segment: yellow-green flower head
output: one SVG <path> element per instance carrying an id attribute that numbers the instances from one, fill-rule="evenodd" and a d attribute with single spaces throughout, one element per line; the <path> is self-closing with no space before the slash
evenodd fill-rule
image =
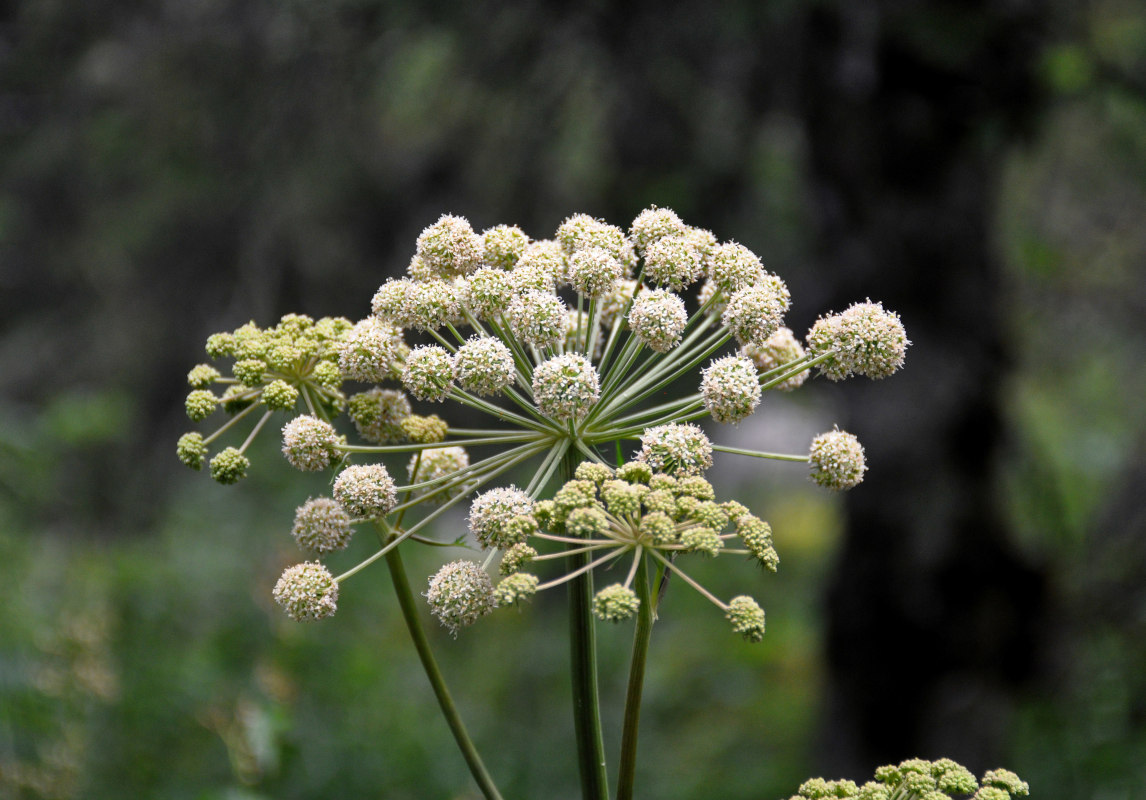
<path id="1" fill-rule="evenodd" d="M 689 518 L 698 525 L 719 533 L 729 524 L 729 517 L 720 505 L 710 500 L 701 501 L 691 496 L 682 493 L 678 500 L 678 508 L 687 499 L 697 504 L 695 508 L 689 512 Z"/>
<path id="2" fill-rule="evenodd" d="M 484 243 L 465 218 L 451 215 L 443 215 L 437 222 L 423 230 L 417 241 L 416 254 L 429 269 L 444 278 L 467 274 L 479 268 L 484 254 Z"/>
<path id="3" fill-rule="evenodd" d="M 482 567 L 474 561 L 460 560 L 445 564 L 429 581 L 429 587 L 425 595 L 433 613 L 439 620 L 455 637 L 460 629 L 474 623 L 481 617 L 493 611 L 497 604 L 491 579 Z"/>
<path id="4" fill-rule="evenodd" d="M 483 254 L 483 263 L 504 270 L 512 269 L 524 253 L 529 243 L 529 238 L 518 226 L 499 225 L 483 232 L 482 236 Z"/>
<path id="5" fill-rule="evenodd" d="M 648 481 L 649 488 L 654 491 L 665 490 L 675 494 L 677 489 L 677 479 L 671 475 L 660 473 L 652 475 Z"/>
<path id="6" fill-rule="evenodd" d="M 260 386 L 264 383 L 267 365 L 264 360 L 257 358 L 247 358 L 235 362 L 232 369 L 234 377 L 247 386 Z"/>
<path id="7" fill-rule="evenodd" d="M 708 527 L 695 527 L 684 530 L 681 535 L 680 542 L 688 551 L 701 553 L 714 558 L 724 546 L 723 542 L 718 534 Z"/>
<path id="8" fill-rule="evenodd" d="M 236 360 L 240 360 L 252 358 L 261 358 L 267 351 L 269 345 L 268 336 L 252 321 L 234 330 L 233 337 L 232 353 Z"/>
<path id="9" fill-rule="evenodd" d="M 216 359 L 232 356 L 234 351 L 234 338 L 233 334 L 226 332 L 222 332 L 209 335 L 207 340 L 205 349 L 209 358 Z"/>
<path id="10" fill-rule="evenodd" d="M 384 465 L 376 463 L 365 465 L 353 465 L 346 468 L 338 475 L 333 487 L 334 498 L 349 514 L 358 519 L 372 519 L 384 516 L 390 512 L 397 503 L 396 486 Z"/>
<path id="11" fill-rule="evenodd" d="M 177 456 L 183 464 L 195 470 L 201 470 L 209 449 L 203 439 L 202 435 L 196 432 L 191 432 L 182 435 L 177 442 Z"/>
<path id="12" fill-rule="evenodd" d="M 293 419 L 284 426 L 282 431 L 283 439 L 282 452 L 292 466 L 303 471 L 319 471 L 325 469 L 339 457 L 337 447 L 340 442 L 340 437 L 330 423 L 310 415 L 303 415 Z"/>
<path id="13" fill-rule="evenodd" d="M 565 321 L 567 309 L 562 300 L 551 292 L 528 290 L 512 298 L 507 311 L 508 321 L 514 336 L 538 348 L 554 347 L 563 339 L 565 332 Z"/>
<path id="14" fill-rule="evenodd" d="M 348 379 L 372 383 L 377 383 L 387 379 L 391 365 L 397 354 L 397 346 L 401 339 L 401 330 L 375 316 L 370 316 L 356 323 L 340 346 L 338 362 L 342 375 Z"/>
<path id="15" fill-rule="evenodd" d="M 653 476 L 653 471 L 649 464 L 639 460 L 632 460 L 618 467 L 616 474 L 616 478 L 632 483 L 645 484 L 647 485 Z"/>
<path id="16" fill-rule="evenodd" d="M 693 476 L 683 476 L 676 480 L 676 491 L 679 496 L 690 496 L 702 501 L 713 501 L 715 497 L 715 492 L 711 483 L 700 475 Z M 726 510 L 724 515 L 728 516 Z"/>
<path id="17" fill-rule="evenodd" d="M 670 209 L 651 206 L 638 214 L 631 224 L 629 231 L 629 236 L 639 254 L 643 255 L 649 246 L 654 242 L 667 236 L 684 234 L 687 227 L 677 214 Z"/>
<path id="18" fill-rule="evenodd" d="M 772 572 L 776 572 L 779 564 L 779 557 L 774 547 L 772 529 L 768 523 L 749 513 L 743 513 L 735 519 L 737 533 L 749 551 L 758 562 Z"/>
<path id="19" fill-rule="evenodd" d="M 983 786 L 996 788 L 1004 790 L 1013 796 L 1029 796 L 1029 786 L 1027 782 L 1023 781 L 1014 772 L 1004 769 L 993 769 L 984 774 L 982 781 Z"/>
<path id="20" fill-rule="evenodd" d="M 725 617 L 732 623 L 733 630 L 749 642 L 760 642 L 765 634 L 765 615 L 763 610 L 754 599 L 745 595 L 737 597 L 730 601 Z"/>
<path id="21" fill-rule="evenodd" d="M 754 412 L 761 399 L 761 391 L 755 366 L 749 359 L 737 356 L 725 356 L 710 363 L 702 372 L 701 394 L 705 406 L 715 421 L 722 423 L 737 423 Z"/>
<path id="22" fill-rule="evenodd" d="M 350 518 L 343 505 L 329 498 L 320 497 L 310 499 L 296 510 L 292 534 L 298 545 L 305 550 L 320 554 L 341 551 L 347 547 L 353 534 Z"/>
<path id="23" fill-rule="evenodd" d="M 983 786 L 974 794 L 971 800 L 1011 800 L 1011 794 L 1004 789 L 993 786 Z"/>
<path id="24" fill-rule="evenodd" d="M 405 393 L 398 390 L 374 388 L 368 391 L 352 395 L 348 402 L 348 413 L 358 432 L 365 440 L 374 444 L 384 445 L 403 441 L 406 437 L 400 423 L 411 414 L 411 405 Z"/>
<path id="25" fill-rule="evenodd" d="M 294 408 L 299 396 L 298 389 L 281 379 L 277 379 L 267 384 L 260 397 L 262 403 L 272 410 L 285 411 Z"/>
<path id="26" fill-rule="evenodd" d="M 938 790 L 948 795 L 956 794 L 967 795 L 974 793 L 979 787 L 979 783 L 970 771 L 951 759 L 942 758 L 932 762 L 931 768 L 932 774 L 936 779 Z"/>
<path id="27" fill-rule="evenodd" d="M 567 259 L 565 250 L 559 242 L 550 239 L 531 242 L 511 273 L 512 286 L 519 291 L 529 288 L 552 292 L 557 285 L 565 282 L 567 270 Z"/>
<path id="28" fill-rule="evenodd" d="M 805 351 L 802 345 L 789 328 L 781 326 L 763 342 L 758 344 L 752 343 L 745 344 L 738 354 L 751 360 L 759 372 L 767 372 L 804 357 Z M 772 387 L 781 391 L 792 391 L 804 383 L 810 372 L 805 370 Z"/>
<path id="29" fill-rule="evenodd" d="M 210 472 L 213 479 L 222 484 L 227 485 L 233 484 L 245 477 L 250 464 L 249 459 L 236 448 L 228 447 L 214 456 L 210 462 Z"/>
<path id="30" fill-rule="evenodd" d="M 516 527 L 511 529 L 510 523 L 516 518 L 532 515 L 533 501 L 525 492 L 512 485 L 507 487 L 498 487 L 480 494 L 472 501 L 469 516 L 470 530 L 485 549 L 493 547 L 504 549 L 524 541 L 521 529 Z"/>
<path id="31" fill-rule="evenodd" d="M 463 447 L 450 446 L 439 448 L 432 448 L 421 451 L 420 456 L 416 452 L 411 458 L 406 468 L 411 483 L 422 483 L 445 478 L 470 465 L 467 451 Z M 436 494 L 432 497 L 438 502 L 443 502 L 464 492 L 466 488 L 465 483 L 451 487 L 448 491 Z M 434 491 L 439 487 L 435 486 L 419 492 L 419 495 Z"/>
<path id="32" fill-rule="evenodd" d="M 532 561 L 538 554 L 534 548 L 524 543 L 518 543 L 504 551 L 499 567 L 499 573 L 504 576 L 516 573 L 524 566 Z"/>
<path id="33" fill-rule="evenodd" d="M 891 793 L 887 787 L 873 781 L 869 781 L 860 788 L 855 796 L 857 800 L 891 800 Z"/>
<path id="34" fill-rule="evenodd" d="M 478 395 L 495 395 L 514 381 L 515 365 L 511 351 L 500 339 L 486 336 L 473 336 L 453 354 L 453 374 L 459 385 L 465 390 Z"/>
<path id="35" fill-rule="evenodd" d="M 613 472 L 608 466 L 597 462 L 589 461 L 584 461 L 578 465 L 574 472 L 574 478 L 578 480 L 589 481 L 599 486 L 605 481 L 612 478 Z"/>
<path id="36" fill-rule="evenodd" d="M 402 378 L 402 383 L 412 396 L 420 400 L 435 402 L 442 402 L 448 396 L 453 384 L 453 364 L 449 353 L 443 348 L 437 345 L 425 345 L 414 348 L 406 358 Z"/>
<path id="37" fill-rule="evenodd" d="M 497 606 L 508 606 L 530 598 L 536 593 L 539 582 L 538 576 L 528 573 L 516 572 L 504 578 L 498 583 L 494 591 Z"/>
<path id="38" fill-rule="evenodd" d="M 765 342 L 779 327 L 789 304 L 790 295 L 784 282 L 776 276 L 766 273 L 756 284 L 742 288 L 730 296 L 722 318 L 722 323 L 733 335 L 741 345 Z"/>
<path id="39" fill-rule="evenodd" d="M 185 408 L 188 418 L 195 423 L 207 418 L 219 406 L 219 400 L 211 391 L 203 389 L 195 389 L 188 394 L 185 403 Z"/>
<path id="40" fill-rule="evenodd" d="M 634 484 L 621 480 L 606 480 L 601 484 L 600 495 L 609 513 L 619 518 L 635 518 L 640 516 L 642 498 L 648 491 L 647 487 L 640 484 Z"/>
<path id="41" fill-rule="evenodd" d="M 623 257 L 626 244 L 624 232 L 619 228 L 585 214 L 577 214 L 566 219 L 557 230 L 555 237 L 562 247 L 567 256 L 571 256 L 579 251 L 592 248 L 603 249 L 619 261 Z"/>
<path id="42" fill-rule="evenodd" d="M 273 589 L 273 596 L 275 600 L 294 621 L 318 620 L 333 615 L 337 609 L 338 585 L 325 567 L 316 562 L 305 562 L 290 567 L 285 570 Z"/>
<path id="43" fill-rule="evenodd" d="M 702 473 L 712 466 L 712 446 L 710 440 L 699 427 L 690 423 L 671 423 L 646 430 L 641 439 L 642 447 L 637 456 L 655 472 L 663 472 L 674 475 L 692 475 Z"/>
<path id="44" fill-rule="evenodd" d="M 336 362 L 323 360 L 316 363 L 313 368 L 310 377 L 312 381 L 325 388 L 331 390 L 335 390 L 340 387 L 343 379 L 342 374 Z"/>
<path id="45" fill-rule="evenodd" d="M 581 538 L 592 538 L 605 532 L 609 527 L 609 522 L 604 512 L 598 507 L 593 506 L 573 509 L 567 515 L 565 521 L 565 529 L 568 535 Z"/>
<path id="46" fill-rule="evenodd" d="M 568 267 L 569 281 L 575 290 L 588 297 L 600 297 L 609 293 L 623 274 L 623 266 L 617 255 L 601 247 L 594 246 L 575 250 L 569 258 Z"/>
<path id="47" fill-rule="evenodd" d="M 598 591 L 593 600 L 593 612 L 600 620 L 617 623 L 629 619 L 639 610 L 640 600 L 633 590 L 618 584 L 614 584 Z"/>
<path id="48" fill-rule="evenodd" d="M 412 280 L 404 279 L 390 279 L 381 285 L 372 300 L 372 311 L 375 316 L 399 328 L 405 328 L 413 325 L 412 310 L 409 294 L 416 284 Z"/>
<path id="49" fill-rule="evenodd" d="M 669 515 L 661 511 L 653 511 L 641 517 L 639 525 L 639 535 L 651 540 L 654 545 L 661 546 L 672 544 L 678 542 L 680 538 L 680 534 L 675 523 Z"/>
<path id="50" fill-rule="evenodd" d="M 708 272 L 709 280 L 726 295 L 731 295 L 743 288 L 756 284 L 764 276 L 764 268 L 758 256 L 746 247 L 736 243 L 726 243 L 714 247 L 708 261 Z"/>
<path id="51" fill-rule="evenodd" d="M 727 295 L 719 290 L 711 280 L 705 280 L 698 293 L 698 304 L 703 307 L 707 306 L 705 313 L 715 317 L 722 317 L 727 307 Z"/>
<path id="52" fill-rule="evenodd" d="M 187 378 L 188 384 L 194 389 L 205 389 L 221 377 L 220 372 L 209 364 L 198 364 L 189 371 Z"/>
<path id="53" fill-rule="evenodd" d="M 499 268 L 482 267 L 469 278 L 469 286 L 468 307 L 478 319 L 485 320 L 496 319 L 497 315 L 504 312 L 508 307 L 512 292 L 510 275 Z"/>
<path id="54" fill-rule="evenodd" d="M 655 284 L 667 286 L 676 291 L 692 284 L 703 275 L 705 267 L 705 253 L 698 247 L 694 237 L 686 235 L 669 235 L 661 238 L 650 244 L 645 251 L 645 277 Z"/>
<path id="55" fill-rule="evenodd" d="M 599 381 L 596 369 L 584 356 L 574 353 L 567 353 L 545 361 L 534 370 L 532 384 L 533 395 L 542 413 L 560 421 L 575 420 L 584 416 L 599 398 Z"/>
<path id="56" fill-rule="evenodd" d="M 813 441 L 809 452 L 812 479 L 821 486 L 834 490 L 844 490 L 852 488 L 862 481 L 866 468 L 864 449 L 856 437 L 852 434 L 837 429 L 818 435 Z"/>
<path id="57" fill-rule="evenodd" d="M 621 279 L 613 285 L 612 289 L 597 299 L 599 314 L 599 323 L 602 329 L 607 332 L 611 330 L 615 322 L 626 310 L 635 291 L 642 294 L 645 290 L 643 286 L 639 288 L 635 280 Z"/>
<path id="58" fill-rule="evenodd" d="M 677 499 L 670 489 L 658 489 L 646 492 L 642 497 L 642 504 L 648 512 L 655 512 L 662 513 L 675 519 L 678 514 Z"/>
<path id="59" fill-rule="evenodd" d="M 680 343 L 681 335 L 687 324 L 687 315 L 683 300 L 675 294 L 665 289 L 655 289 L 641 292 L 633 302 L 628 314 L 628 323 L 634 335 L 644 344 L 656 352 L 665 353 Z"/>
<path id="60" fill-rule="evenodd" d="M 407 439 L 414 443 L 421 444 L 429 444 L 444 441 L 448 433 L 448 423 L 437 415 L 430 415 L 426 416 L 411 414 L 402 419 L 400 427 Z"/>

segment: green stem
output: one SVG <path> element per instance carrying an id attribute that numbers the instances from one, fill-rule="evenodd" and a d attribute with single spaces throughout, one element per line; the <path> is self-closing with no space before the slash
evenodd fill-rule
<path id="1" fill-rule="evenodd" d="M 413 595 L 397 548 L 387 552 L 386 559 L 403 618 L 421 662 L 448 725 L 474 779 L 487 800 L 501 800 L 501 795 L 488 772 L 461 719 L 445 681 L 431 650 L 424 630 L 419 619 Z"/>
<path id="2" fill-rule="evenodd" d="M 805 454 L 801 455 L 783 454 L 752 450 L 719 445 L 713 445 L 713 450 L 720 452 L 768 459 L 797 462 L 805 462 L 809 461 L 809 455 Z"/>
<path id="3" fill-rule="evenodd" d="M 591 610 L 594 591 L 591 571 L 586 571 L 569 581 L 570 621 L 570 646 L 574 721 L 583 800 L 608 800 L 609 794 L 600 711 L 594 621 Z M 571 448 L 565 454 L 563 476 L 565 480 L 571 479 L 577 463 L 575 449 Z M 572 572 L 590 563 L 590 553 L 571 554 L 569 568 Z M 578 545 L 568 544 L 567 550 L 574 550 Z"/>
<path id="4" fill-rule="evenodd" d="M 654 620 L 654 610 L 647 571 L 648 566 L 640 554 L 641 563 L 637 570 L 634 589 L 640 600 L 635 632 L 625 706 L 618 780 L 617 800 L 632 800 L 634 789 L 639 722 L 645 669 Z"/>

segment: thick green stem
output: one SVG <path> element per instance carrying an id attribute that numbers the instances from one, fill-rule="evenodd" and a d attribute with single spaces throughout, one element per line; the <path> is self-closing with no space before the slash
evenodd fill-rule
<path id="1" fill-rule="evenodd" d="M 593 585 L 592 572 L 585 572 L 569 581 L 570 621 L 570 646 L 574 718 L 583 800 L 608 800 L 609 792 L 598 696 L 598 682 L 594 620 L 592 615 Z M 569 448 L 565 455 L 563 474 L 565 480 L 571 479 L 577 463 L 575 448 Z M 588 564 L 592 554 L 582 552 L 570 555 L 569 569 L 573 571 Z M 580 545 L 568 544 L 567 550 L 577 549 Z"/>
<path id="2" fill-rule="evenodd" d="M 420 621 L 412 592 L 397 547 L 387 553 L 386 560 L 403 617 L 414 645 L 446 721 L 474 779 L 486 800 L 502 800 L 500 794 L 467 732 L 432 652 Z"/>
<path id="3" fill-rule="evenodd" d="M 632 800 L 634 790 L 639 722 L 645 669 L 655 614 L 647 571 L 648 567 L 641 554 L 641 562 L 637 569 L 634 589 L 640 600 L 635 632 L 625 706 L 618 780 L 617 800 Z"/>

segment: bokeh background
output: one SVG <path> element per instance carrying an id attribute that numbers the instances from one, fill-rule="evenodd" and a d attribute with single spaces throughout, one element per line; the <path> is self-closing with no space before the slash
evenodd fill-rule
<path id="1" fill-rule="evenodd" d="M 291 312 L 361 318 L 377 285 L 406 266 L 418 232 L 445 212 L 467 215 L 477 229 L 508 222 L 545 239 L 569 213 L 586 212 L 623 226 L 650 203 L 754 249 L 793 289 L 790 325 L 800 333 L 821 313 L 870 296 L 901 312 L 914 343 L 905 372 L 877 383 L 813 381 L 793 397 L 773 398 L 732 436 L 799 452 L 813 433 L 839 423 L 866 443 L 872 471 L 846 499 L 814 492 L 802 474 L 727 462 L 713 472 L 723 495 L 742 497 L 773 523 L 783 563 L 778 577 L 721 560 L 698 572 L 719 594 L 754 593 L 769 612 L 769 633 L 758 647 L 735 641 L 710 605 L 685 591 L 670 592 L 653 641 L 641 746 L 640 793 L 647 798 L 782 798 L 811 774 L 865 780 L 875 765 L 913 756 L 959 758 L 977 772 L 1003 764 L 1018 770 L 1043 800 L 1146 798 L 1146 330 L 1146 8 L 1134 0 L 927 2 L 812 0 L 542 4 L 327 0 L 19 0 L 0 9 L 0 796 L 18 798 L 468 798 L 476 796 L 413 655 L 380 567 L 348 583 L 336 618 L 313 627 L 290 624 L 267 600 L 281 566 L 300 559 L 288 534 L 295 506 L 322 486 L 282 465 L 272 434 L 257 445 L 251 478 L 225 489 L 175 462 L 186 375 L 208 334 Z M 455 640 L 433 633 L 463 711 L 507 797 L 575 798 L 562 598 L 540 598 L 523 613 L 500 613 Z M 602 629 L 603 712 L 616 748 L 629 630 Z M 431 574 L 443 553 L 410 550 L 410 572 Z M 348 565 L 371 551 L 363 540 L 344 555 Z M 446 540 L 459 533 L 457 516 L 439 528 Z"/>

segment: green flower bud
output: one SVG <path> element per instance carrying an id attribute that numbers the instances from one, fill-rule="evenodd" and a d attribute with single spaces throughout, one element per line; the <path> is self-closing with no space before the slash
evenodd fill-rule
<path id="1" fill-rule="evenodd" d="M 718 534 L 729 524 L 729 517 L 719 505 L 712 501 L 696 501 L 694 497 L 685 495 L 678 499 L 678 509 L 681 501 L 685 497 L 698 503 L 697 509 L 689 511 L 689 518 L 696 523 Z"/>
<path id="2" fill-rule="evenodd" d="M 634 485 L 622 480 L 605 480 L 601 486 L 600 495 L 610 513 L 619 518 L 637 518 L 640 514 L 642 497 L 647 491 L 647 487 L 639 484 Z"/>
<path id="3" fill-rule="evenodd" d="M 973 796 L 970 800 L 1011 800 L 1011 796 L 1009 792 L 1004 789 L 992 786 L 982 786 Z"/>
<path id="4" fill-rule="evenodd" d="M 400 423 L 411 414 L 411 405 L 404 392 L 396 390 L 375 388 L 368 391 L 352 395 L 348 402 L 348 413 L 360 435 L 367 441 L 376 444 L 391 444 L 404 441 L 407 437 Z"/>
<path id="5" fill-rule="evenodd" d="M 736 519 L 737 533 L 751 554 L 766 568 L 775 573 L 778 567 L 779 558 L 774 548 L 771 528 L 768 523 L 749 513 L 745 513 Z"/>
<path id="6" fill-rule="evenodd" d="M 311 374 L 311 379 L 316 383 L 329 390 L 335 390 L 339 388 L 344 380 L 341 371 L 336 362 L 323 360 L 316 363 L 313 368 Z"/>
<path id="7" fill-rule="evenodd" d="M 523 543 L 517 543 L 504 552 L 499 567 L 499 573 L 504 576 L 516 573 L 524 566 L 532 561 L 537 555 L 537 551 L 532 547 Z"/>
<path id="8" fill-rule="evenodd" d="M 634 460 L 624 464 L 617 469 L 617 478 L 631 483 L 648 484 L 652 477 L 653 473 L 652 467 L 644 461 Z"/>
<path id="9" fill-rule="evenodd" d="M 213 479 L 222 484 L 227 485 L 233 484 L 245 477 L 250 464 L 249 459 L 234 447 L 228 447 L 214 456 L 210 462 L 210 472 Z"/>
<path id="10" fill-rule="evenodd" d="M 856 795 L 856 800 L 891 800 L 891 794 L 887 787 L 879 783 L 872 781 L 866 783 L 861 787 Z"/>
<path id="11" fill-rule="evenodd" d="M 530 598 L 536 593 L 539 582 L 538 576 L 528 573 L 516 572 L 500 580 L 495 588 L 494 593 L 497 606 L 504 606 L 511 605 Z"/>
<path id="12" fill-rule="evenodd" d="M 648 482 L 649 489 L 655 491 L 667 491 L 675 494 L 677 489 L 677 481 L 675 477 L 662 473 L 657 473 L 652 476 Z"/>
<path id="13" fill-rule="evenodd" d="M 207 418 L 218 406 L 219 400 L 213 393 L 207 390 L 198 389 L 190 392 L 187 396 L 185 403 L 185 408 L 187 415 L 191 421 L 198 422 Z"/>
<path id="14" fill-rule="evenodd" d="M 682 532 L 680 543 L 691 552 L 697 552 L 712 557 L 717 556 L 724 545 L 718 534 L 709 528 L 703 527 L 695 527 Z"/>
<path id="15" fill-rule="evenodd" d="M 313 498 L 297 508 L 291 534 L 301 548 L 315 553 L 322 554 L 343 550 L 348 546 L 353 532 L 351 520 L 343 506 L 329 498 Z"/>
<path id="16" fill-rule="evenodd" d="M 597 507 L 583 507 L 572 510 L 565 519 L 565 527 L 568 535 L 588 539 L 596 536 L 608 530 L 609 525 L 608 520 L 603 511 Z"/>
<path id="17" fill-rule="evenodd" d="M 209 357 L 213 359 L 228 357 L 233 354 L 234 346 L 234 338 L 232 334 L 228 333 L 216 333 L 209 336 L 206 342 L 206 352 Z"/>
<path id="18" fill-rule="evenodd" d="M 715 493 L 711 483 L 701 476 L 694 475 L 692 476 L 683 476 L 676 480 L 676 493 L 681 496 L 690 496 L 702 501 L 714 501 Z"/>
<path id="19" fill-rule="evenodd" d="M 251 358 L 253 359 L 245 359 L 235 362 L 233 369 L 234 376 L 242 383 L 248 386 L 255 387 L 262 385 L 267 366 L 264 360 Z"/>
<path id="20" fill-rule="evenodd" d="M 813 440 L 810 451 L 811 478 L 820 485 L 831 490 L 844 490 L 852 488 L 862 481 L 866 466 L 863 447 L 855 436 L 847 432 L 836 429 L 819 435 Z"/>
<path id="21" fill-rule="evenodd" d="M 412 414 L 408 414 L 401 421 L 399 426 L 405 437 L 414 443 L 426 444 L 442 442 L 446 439 L 448 432 L 448 423 L 437 415 L 424 416 Z"/>
<path id="22" fill-rule="evenodd" d="M 372 519 L 384 516 L 390 512 L 397 503 L 396 485 L 383 464 L 370 464 L 368 465 L 353 465 L 346 468 L 338 475 L 333 487 L 334 498 L 352 516 L 359 519 Z"/>
<path id="23" fill-rule="evenodd" d="M 755 600 L 748 596 L 738 596 L 730 602 L 725 617 L 732 623 L 734 632 L 741 634 L 748 642 L 760 642 L 765 634 L 765 614 Z"/>
<path id="24" fill-rule="evenodd" d="M 229 414 L 234 414 L 250 406 L 258 396 L 257 391 L 242 384 L 231 384 L 224 392 L 219 401 L 224 411 Z"/>
<path id="25" fill-rule="evenodd" d="M 985 787 L 994 787 L 1005 790 L 1014 796 L 1027 796 L 1029 792 L 1029 784 L 1023 781 L 1014 772 L 1004 769 L 995 769 L 989 771 L 983 776 L 982 783 Z"/>
<path id="26" fill-rule="evenodd" d="M 318 620 L 333 615 L 337 609 L 338 585 L 327 569 L 318 563 L 306 562 L 287 568 L 273 588 L 273 598 L 294 621 Z"/>
<path id="27" fill-rule="evenodd" d="M 564 515 L 558 515 L 556 504 L 553 500 L 549 499 L 535 502 L 533 510 L 533 515 L 540 526 L 547 529 L 555 532 L 559 532 L 563 531 L 563 526 L 558 518 L 560 516 L 562 520 Z"/>
<path id="28" fill-rule="evenodd" d="M 407 470 L 411 483 L 420 483 L 446 478 L 469 465 L 468 453 L 463 447 L 451 446 L 424 450 L 419 454 L 415 453 L 408 462 Z M 467 491 L 465 481 L 452 486 L 448 491 L 439 491 L 432 496 L 435 502 L 443 502 Z M 419 492 L 419 496 L 441 489 L 440 484 Z"/>
<path id="29" fill-rule="evenodd" d="M 593 612 L 600 620 L 617 623 L 630 618 L 639 610 L 640 600 L 632 590 L 619 584 L 614 584 L 598 591 L 593 600 Z"/>
<path id="30" fill-rule="evenodd" d="M 969 770 L 951 759 L 945 759 L 935 760 L 932 765 L 932 774 L 936 778 L 938 790 L 947 794 L 973 794 L 979 787 L 978 782 Z"/>
<path id="31" fill-rule="evenodd" d="M 262 392 L 261 399 L 264 404 L 272 410 L 285 411 L 293 409 L 299 397 L 299 391 L 293 386 L 280 379 L 276 379 L 267 385 Z"/>
<path id="32" fill-rule="evenodd" d="M 645 515 L 641 518 L 639 530 L 642 537 L 650 537 L 655 545 L 660 546 L 676 543 L 680 538 L 675 524 L 670 515 L 660 511 L 654 511 Z"/>
<path id="33" fill-rule="evenodd" d="M 497 603 L 492 583 L 487 573 L 475 561 L 459 560 L 445 565 L 430 579 L 429 588 L 425 595 L 434 614 L 444 626 L 448 628 L 455 637 L 461 628 L 472 624 L 495 608 Z"/>
<path id="34" fill-rule="evenodd" d="M 195 389 L 205 389 L 221 377 L 220 371 L 207 364 L 198 364 L 189 371 L 187 378 L 188 384 Z"/>
<path id="35" fill-rule="evenodd" d="M 643 504 L 648 512 L 657 512 L 662 513 L 672 518 L 676 518 L 678 510 L 676 497 L 670 490 L 666 489 L 660 490 L 651 490 L 643 496 L 642 500 Z"/>
<path id="36" fill-rule="evenodd" d="M 583 461 L 575 470 L 574 475 L 574 479 L 589 481 L 599 486 L 605 481 L 612 478 L 613 473 L 611 469 L 606 465 L 591 461 Z"/>
<path id="37" fill-rule="evenodd" d="M 183 464 L 195 470 L 201 470 L 209 449 L 200 433 L 192 432 L 181 436 L 177 443 L 177 456 Z"/>

